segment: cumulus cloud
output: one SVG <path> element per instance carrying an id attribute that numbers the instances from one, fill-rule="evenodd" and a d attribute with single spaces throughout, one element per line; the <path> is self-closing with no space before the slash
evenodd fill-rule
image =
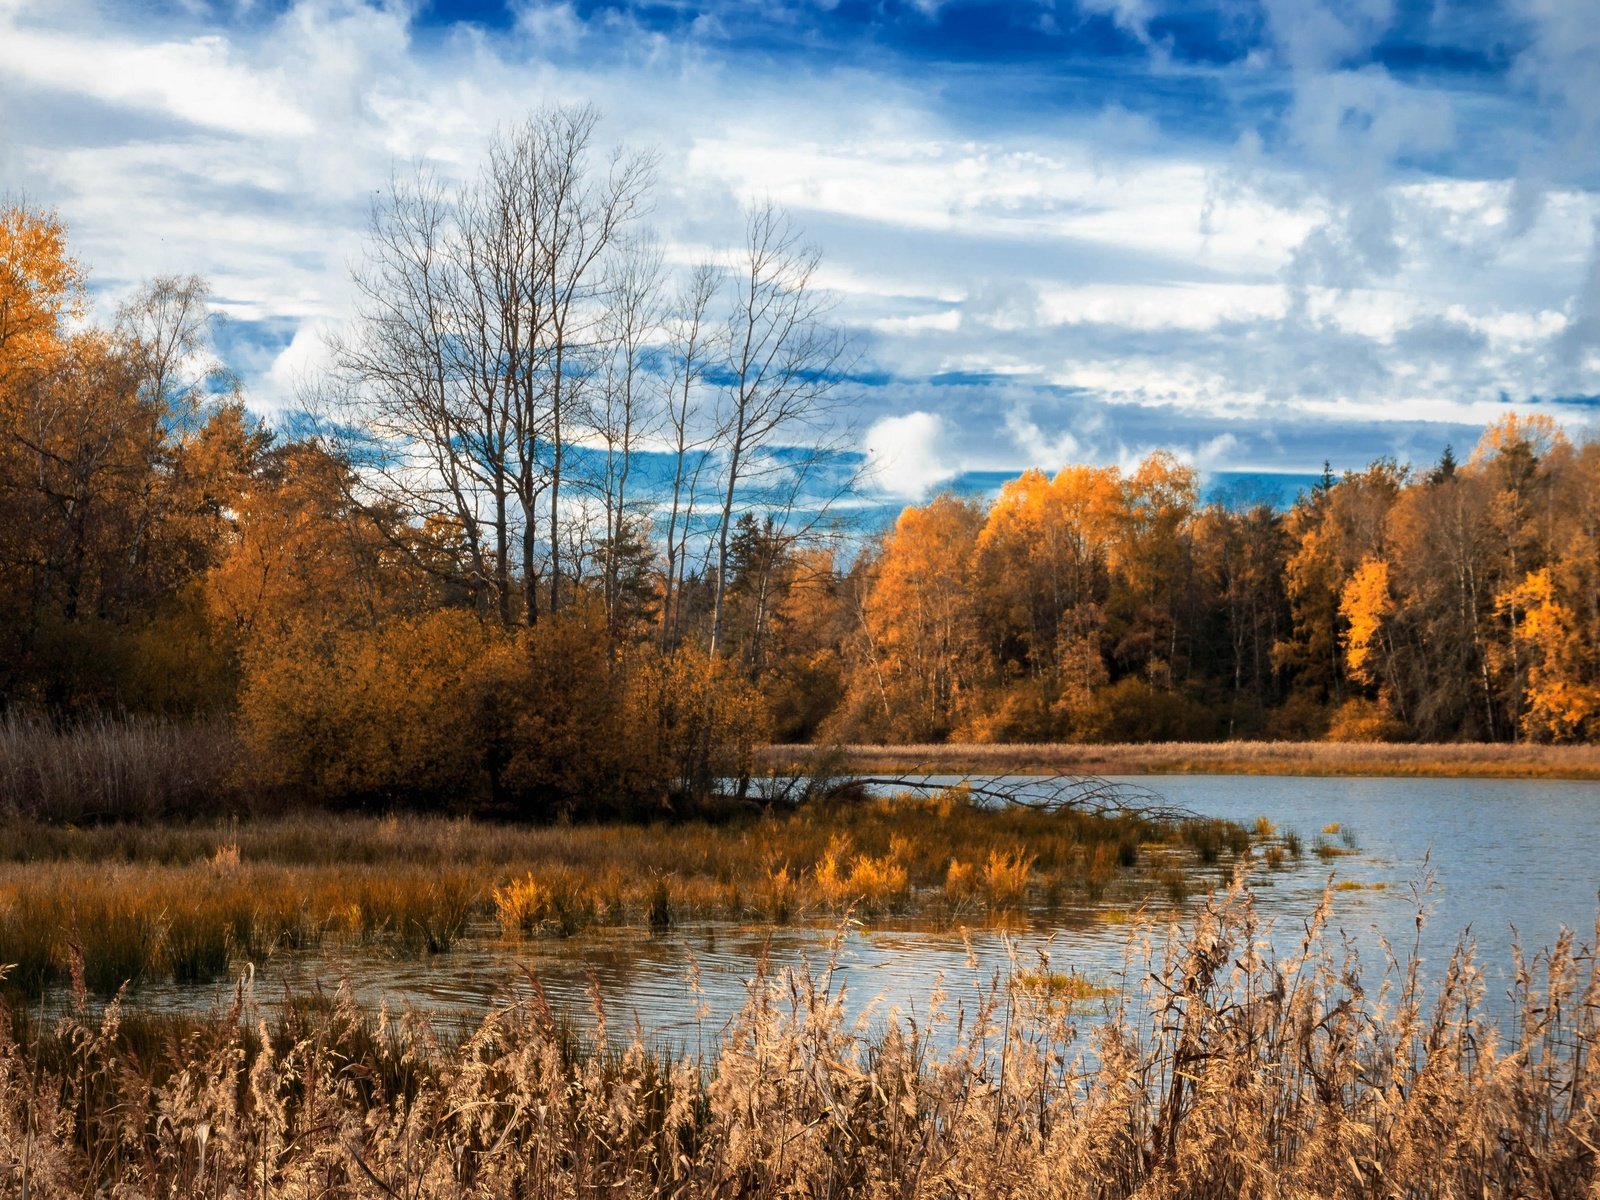
<path id="1" fill-rule="evenodd" d="M 913 411 L 906 414 L 881 418 L 868 429 L 864 441 L 867 463 L 867 477 L 871 485 L 893 498 L 919 499 L 960 473 L 962 467 L 949 442 L 950 428 L 940 415 L 923 411 Z"/>

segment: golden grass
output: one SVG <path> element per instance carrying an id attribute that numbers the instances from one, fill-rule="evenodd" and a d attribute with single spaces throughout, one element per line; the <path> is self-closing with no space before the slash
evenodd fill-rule
<path id="1" fill-rule="evenodd" d="M 762 752 L 768 765 L 780 771 L 829 758 L 841 769 L 870 774 L 926 773 L 1135 775 L 1140 774 L 1249 774 L 1305 776 L 1395 776 L 1600 779 L 1600 746 L 1466 743 L 1425 744 L 1232 741 L 1213 743 L 1091 744 L 955 744 L 814 746 L 774 744 Z"/>
<path id="2" fill-rule="evenodd" d="M 81 974 L 90 990 L 109 995 L 129 981 L 169 978 L 181 982 L 207 982 L 222 976 L 233 959 L 260 959 L 280 947 L 302 947 L 328 940 L 383 943 L 411 953 L 443 952 L 459 937 L 480 897 L 481 877 L 459 868 L 378 871 L 329 865 L 283 866 L 246 863 L 220 872 L 209 862 L 181 865 L 51 862 L 14 864 L 0 868 L 0 962 L 17 964 L 10 981 L 32 994 Z"/>
<path id="3" fill-rule="evenodd" d="M 439 1036 L 422 1020 L 361 1012 L 346 995 L 261 1016 L 241 989 L 231 1010 L 202 1021 L 144 1021 L 115 1005 L 70 1016 L 52 1028 L 0 1021 L 0 1187 L 14 1195 L 572 1198 L 966 1197 L 972 1200 L 1234 1200 L 1241 1197 L 1593 1197 L 1600 1135 L 1600 978 L 1593 953 L 1569 938 L 1512 972 L 1514 1014 L 1500 1030 L 1482 1015 L 1483 974 L 1468 953 L 1457 956 L 1427 992 L 1412 962 L 1357 969 L 1326 925 L 1326 899 L 1298 947 L 1272 957 L 1248 892 L 1238 887 L 1213 896 L 1186 929 L 1151 934 L 1155 949 L 1135 954 L 1117 991 L 1063 1004 L 1016 1002 L 1013 989 L 996 985 L 976 1008 L 954 1013 L 935 996 L 911 1019 L 864 1027 L 847 1024 L 833 973 L 760 975 L 719 1046 L 703 1058 L 669 1058 L 635 1039 L 612 1040 L 598 1005 L 592 1034 L 580 1039 L 532 992 L 509 998 L 459 1043 Z M 1101 1005 L 1105 1019 L 1085 1026 L 1084 1006 Z M 1073 994 L 1105 985 L 1063 983 Z"/>
<path id="4" fill-rule="evenodd" d="M 16 963 L 11 983 L 32 995 L 83 972 L 91 989 L 107 995 L 129 979 L 201 982 L 218 978 L 231 963 L 328 941 L 382 943 L 411 954 L 442 953 L 475 922 L 509 937 L 567 936 L 593 925 L 665 926 L 685 920 L 728 919 L 782 922 L 852 912 L 860 917 L 911 910 L 937 919 L 996 922 L 1021 907 L 1051 908 L 1100 894 L 1145 858 L 1159 859 L 1158 885 L 1177 898 L 1173 880 L 1187 863 L 1214 862 L 1249 848 L 1244 830 L 1219 822 L 1158 823 L 1138 818 L 976 808 L 958 795 L 911 800 L 872 800 L 720 824 L 512 827 L 438 818 L 303 817 L 227 824 L 69 828 L 19 823 L 0 860 L 0 963 Z"/>
<path id="5" fill-rule="evenodd" d="M 1076 1005 L 1081 1006 L 1090 1001 L 1103 1000 L 1117 995 L 1117 989 L 1108 985 L 1098 984 L 1074 972 L 1053 971 L 1048 969 L 1027 969 L 1012 972 L 1007 983 L 1012 991 L 1041 1002 L 1069 1007 Z"/>

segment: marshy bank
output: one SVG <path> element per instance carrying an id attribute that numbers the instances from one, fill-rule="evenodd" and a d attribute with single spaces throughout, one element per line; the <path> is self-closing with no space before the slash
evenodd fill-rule
<path id="1" fill-rule="evenodd" d="M 611 1032 L 602 1011 L 584 1035 L 554 1015 L 537 990 L 511 994 L 463 1039 L 440 1034 L 421 1017 L 363 1010 L 346 995 L 303 997 L 263 1015 L 244 987 L 209 1017 L 154 1020 L 87 1002 L 60 1021 L 0 1020 L 0 1179 L 30 1195 L 86 1194 L 112 1188 L 125 1195 L 772 1197 L 782 1196 L 1159 1197 L 1579 1196 L 1593 1194 L 1600 1127 L 1600 1076 L 1591 1067 L 1600 1037 L 1600 983 L 1592 950 L 1567 937 L 1514 972 L 1514 1020 L 1494 1027 L 1478 1005 L 1486 981 L 1469 954 L 1454 958 L 1437 989 L 1425 993 L 1412 960 L 1353 963 L 1320 904 L 1298 946 L 1270 956 L 1251 892 L 1239 884 L 1212 895 L 1186 925 L 1151 931 L 1152 948 L 1108 987 L 1016 989 L 996 983 L 972 1006 L 952 1006 L 935 993 L 914 1015 L 870 1027 L 850 1023 L 831 971 L 758 973 L 727 1032 L 704 1054 L 674 1055 Z"/>
<path id="2" fill-rule="evenodd" d="M 81 978 L 90 990 L 109 995 L 127 981 L 205 984 L 225 976 L 231 965 L 310 947 L 380 946 L 399 955 L 447 954 L 465 934 L 500 939 L 559 938 L 602 927 L 631 927 L 645 936 L 675 925 L 715 921 L 766 924 L 902 916 L 945 927 L 1026 923 L 1126 892 L 1133 907 L 1151 892 L 1172 902 L 1199 888 L 1191 875 L 1198 867 L 1216 872 L 1252 850 L 1282 854 L 1286 838 L 1254 836 L 1239 824 L 1211 819 L 1155 820 L 1142 816 L 984 808 L 959 789 L 919 799 L 861 798 L 709 823 L 521 826 L 424 816 L 359 817 L 321 814 L 219 823 L 131 823 L 78 827 L 16 821 L 0 856 L 0 962 L 11 963 L 9 990 L 32 996 Z"/>
<path id="3" fill-rule="evenodd" d="M 1207 742 L 979 744 L 855 745 L 838 746 L 776 745 L 763 748 L 760 761 L 774 771 L 804 771 L 823 761 L 836 770 L 870 773 L 1095 775 L 1099 776 L 1208 774 L 1223 775 L 1344 776 L 1600 780 L 1600 746 L 1520 743 L 1454 743 L 1420 744 L 1365 742 L 1222 741 Z"/>

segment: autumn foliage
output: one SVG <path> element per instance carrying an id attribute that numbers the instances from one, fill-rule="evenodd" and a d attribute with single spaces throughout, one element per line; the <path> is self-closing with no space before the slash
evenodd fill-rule
<path id="1" fill-rule="evenodd" d="M 232 787 L 338 802 L 479 807 L 545 819 L 679 811 L 721 791 L 746 792 L 760 741 L 999 742 L 1210 740 L 1233 737 L 1582 742 L 1600 737 L 1600 443 L 1575 441 L 1546 417 L 1505 416 L 1462 463 L 1449 453 L 1425 472 L 1388 460 L 1321 480 L 1286 511 L 1246 500 L 1204 502 L 1195 469 L 1164 451 L 1132 464 L 1025 471 L 992 500 L 943 494 L 905 510 L 883 535 L 854 546 L 804 536 L 756 504 L 701 537 L 695 570 L 680 510 L 658 531 L 640 484 L 600 527 L 585 523 L 583 494 L 559 511 L 562 549 L 522 536 L 522 567 L 485 548 L 475 513 L 410 502 L 350 431 L 282 436 L 252 415 L 215 349 L 202 280 L 158 278 L 97 324 L 62 223 L 48 212 L 0 210 L 0 708 L 65 728 L 96 729 L 106 715 L 233 723 L 247 751 Z"/>
<path id="2" fill-rule="evenodd" d="M 1488 429 L 1466 464 L 1448 453 L 1427 473 L 1385 459 L 1337 478 L 1329 471 L 1285 513 L 1260 503 L 1202 503 L 1195 471 L 1159 451 L 1129 469 L 1069 466 L 1054 477 L 1033 470 L 1005 485 L 992 505 L 942 496 L 910 510 L 852 572 L 843 656 L 846 699 L 824 725 L 824 735 L 847 741 L 1167 741 L 1247 737 L 1373 740 L 1585 741 L 1600 731 L 1600 444 L 1572 442 L 1549 418 L 1508 415 Z"/>
<path id="3" fill-rule="evenodd" d="M 418 618 L 397 618 L 373 628 L 326 632 L 298 628 L 248 655 L 238 711 L 254 774 L 271 785 L 335 802 L 432 803 L 532 818 L 669 815 L 708 801 L 724 782 L 749 781 L 754 750 L 767 736 L 761 698 L 738 671 L 692 647 L 665 656 L 650 646 L 615 655 L 599 622 L 575 611 L 525 629 L 508 631 L 460 610 L 443 610 Z"/>

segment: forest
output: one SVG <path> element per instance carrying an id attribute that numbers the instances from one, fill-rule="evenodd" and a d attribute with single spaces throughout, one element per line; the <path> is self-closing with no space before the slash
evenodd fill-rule
<path id="1" fill-rule="evenodd" d="M 748 778 L 765 742 L 1127 742 L 1239 738 L 1580 743 L 1600 735 L 1600 448 L 1539 415 L 1504 415 L 1468 453 L 1419 468 L 1387 459 L 1324 477 L 1289 508 L 1203 501 L 1196 468 L 1161 449 L 1124 468 L 1084 463 L 1022 473 L 991 499 L 941 493 L 877 533 L 850 529 L 843 500 L 864 489 L 845 416 L 854 353 L 815 279 L 821 256 L 777 208 L 752 209 L 733 253 L 688 271 L 671 269 L 648 231 L 651 155 L 593 150 L 593 110 L 549 108 L 497 139 L 475 179 L 452 189 L 423 172 L 393 180 L 373 209 L 355 317 L 327 343 L 329 367 L 301 384 L 302 410 L 276 428 L 254 413 L 217 349 L 219 320 L 198 277 L 155 278 L 106 317 L 90 310 L 88 278 L 56 213 L 16 203 L 0 212 L 0 706 L 10 729 L 147 719 L 227 731 L 255 787 L 312 798 L 468 802 L 535 815 L 652 811 Z"/>

